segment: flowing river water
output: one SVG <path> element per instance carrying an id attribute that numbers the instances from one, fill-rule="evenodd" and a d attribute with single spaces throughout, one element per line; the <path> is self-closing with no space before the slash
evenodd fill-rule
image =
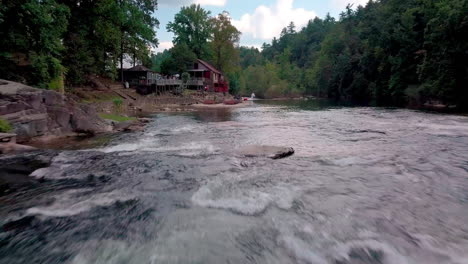
<path id="1" fill-rule="evenodd" d="M 468 264 L 468 117 L 430 113 L 401 109 L 329 107 L 317 101 L 264 102 L 237 109 L 216 109 L 180 114 L 157 114 L 143 132 L 114 136 L 110 142 L 88 149 L 59 151 L 48 167 L 38 169 L 25 179 L 14 184 L 0 196 L 0 263 L 123 263 L 264 263 L 403 264 L 407 263 Z M 236 149 L 253 144 L 293 147 L 297 153 L 285 159 L 245 158 L 236 154 Z"/>

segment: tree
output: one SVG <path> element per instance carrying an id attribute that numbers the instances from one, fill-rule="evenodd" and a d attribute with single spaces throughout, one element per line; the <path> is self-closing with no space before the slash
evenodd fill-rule
<path id="1" fill-rule="evenodd" d="M 67 50 L 64 57 L 64 62 L 68 69 L 67 82 L 71 85 L 85 83 L 89 74 L 105 74 L 111 77 L 117 77 L 117 65 L 123 66 L 123 61 L 125 54 L 135 61 L 149 62 L 149 47 L 157 44 L 155 29 L 159 22 L 153 15 L 157 4 L 156 0 L 113 0 L 91 1 L 69 0 L 59 0 L 69 7 L 71 14 L 68 29 L 64 37 L 64 44 Z"/>
<path id="2" fill-rule="evenodd" d="M 166 49 L 162 52 L 158 52 L 157 54 L 153 54 L 151 57 L 152 64 L 152 68 L 151 69 L 156 72 L 161 72 L 161 66 L 162 62 L 169 58 L 171 58 L 171 52 L 170 54 L 169 50 Z"/>
<path id="3" fill-rule="evenodd" d="M 35 1 L 34 0 L 3 1 L 0 8 L 0 78 L 25 82 L 29 84 L 44 88 L 49 88 L 52 81 L 63 74 L 63 68 L 61 59 L 61 55 L 64 49 L 61 40 L 62 35 L 67 28 L 67 20 L 70 14 L 68 8 L 64 5 L 58 3 L 54 0 Z"/>
<path id="4" fill-rule="evenodd" d="M 195 62 L 197 58 L 196 56 L 184 42 L 175 46 L 169 50 L 170 56 L 164 60 L 161 64 L 161 72 L 164 74 L 180 74 L 187 71 L 188 67 Z"/>
<path id="5" fill-rule="evenodd" d="M 209 18 L 210 12 L 204 9 L 199 5 L 193 4 L 188 7 L 182 7 L 180 12 L 175 15 L 174 21 L 167 24 L 167 30 L 174 33 L 174 37 L 173 41 L 175 45 L 186 44 L 198 58 L 202 58 L 208 54 L 207 47 L 207 43 L 211 36 L 212 32 L 212 24 Z"/>
<path id="6" fill-rule="evenodd" d="M 231 23 L 231 19 L 228 12 L 223 12 L 216 17 L 211 19 L 213 34 L 211 45 L 214 52 L 214 61 L 217 68 L 227 73 L 230 73 L 235 71 L 239 64 L 239 54 L 237 49 L 240 38 L 241 33 Z"/>

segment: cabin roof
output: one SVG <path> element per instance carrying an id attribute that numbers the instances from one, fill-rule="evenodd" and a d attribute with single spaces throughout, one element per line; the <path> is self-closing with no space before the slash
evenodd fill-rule
<path id="1" fill-rule="evenodd" d="M 128 69 L 125 69 L 125 71 L 129 71 L 144 72 L 155 72 L 150 69 L 142 65 L 137 65 L 133 67 Z"/>
<path id="2" fill-rule="evenodd" d="M 211 71 L 219 74 L 223 74 L 220 71 L 213 66 L 207 62 L 200 59 L 198 59 L 197 62 L 203 65 Z"/>

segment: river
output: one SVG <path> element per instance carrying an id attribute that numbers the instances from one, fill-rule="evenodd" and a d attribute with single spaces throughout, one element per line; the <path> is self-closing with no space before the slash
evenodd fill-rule
<path id="1" fill-rule="evenodd" d="M 109 142 L 79 150 L 61 150 L 49 167 L 39 169 L 0 195 L 0 263 L 123 263 L 262 263 L 403 264 L 407 263 L 468 264 L 468 117 L 398 109 L 329 106 L 325 101 L 256 102 L 247 107 L 234 109 L 213 109 L 191 113 L 157 114 L 143 132 L 115 135 Z M 235 153 L 238 148 L 254 144 L 294 147 L 295 155 L 284 159 L 244 158 Z"/>

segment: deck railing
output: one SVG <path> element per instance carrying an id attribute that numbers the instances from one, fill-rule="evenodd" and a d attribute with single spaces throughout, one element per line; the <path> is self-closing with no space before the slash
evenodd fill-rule
<path id="1" fill-rule="evenodd" d="M 192 77 L 187 81 L 187 85 L 190 86 L 200 86 L 211 85 L 212 83 L 211 79 L 207 78 L 199 77 Z"/>
<path id="2" fill-rule="evenodd" d="M 156 81 L 156 85 L 160 86 L 175 85 L 181 85 L 182 83 L 183 82 L 179 79 L 161 79 Z"/>

